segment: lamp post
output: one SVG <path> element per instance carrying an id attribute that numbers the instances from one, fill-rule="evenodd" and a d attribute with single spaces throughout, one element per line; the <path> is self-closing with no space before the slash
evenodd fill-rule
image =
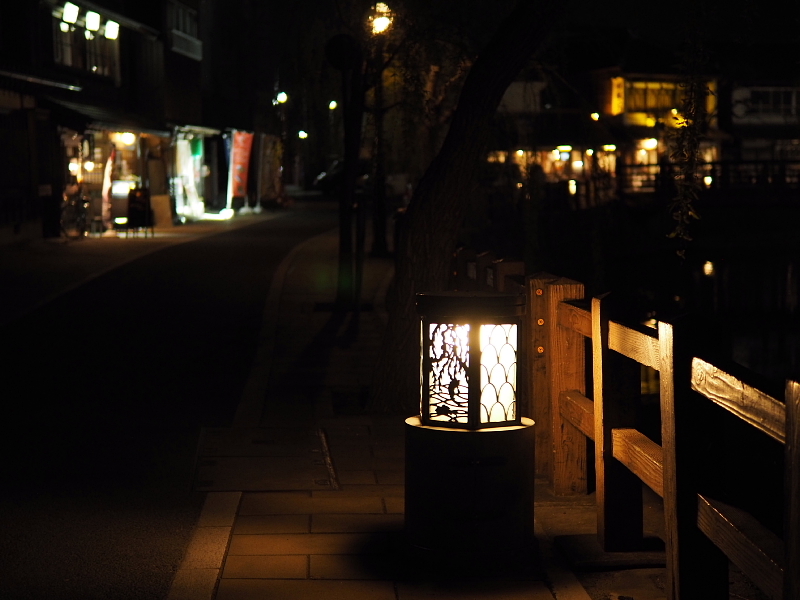
<path id="1" fill-rule="evenodd" d="M 421 319 L 421 378 L 420 415 L 406 419 L 405 531 L 410 545 L 433 564 L 491 568 L 531 558 L 533 538 L 533 512 L 534 450 L 533 421 L 519 415 L 517 368 L 519 363 L 524 296 L 503 294 L 446 292 L 434 294 L 417 294 L 417 306 Z"/>
<path id="2" fill-rule="evenodd" d="M 375 135 L 374 145 L 375 175 L 373 189 L 373 239 L 372 256 L 388 256 L 388 250 L 386 236 L 386 183 L 383 120 L 384 114 L 383 59 L 386 35 L 392 24 L 394 16 L 386 3 L 378 2 L 372 8 L 369 23 L 371 33 L 375 41 L 374 69 L 375 73 L 374 111 Z"/>

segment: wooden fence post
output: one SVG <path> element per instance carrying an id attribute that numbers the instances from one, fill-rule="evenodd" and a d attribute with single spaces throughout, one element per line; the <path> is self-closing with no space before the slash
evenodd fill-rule
<path id="1" fill-rule="evenodd" d="M 787 381 L 785 393 L 786 415 L 785 462 L 785 481 L 784 550 L 785 554 L 784 573 L 784 600 L 800 600 L 800 383 L 793 381 Z"/>
<path id="2" fill-rule="evenodd" d="M 634 428 L 636 424 L 636 408 L 641 390 L 639 363 L 609 349 L 609 323 L 607 294 L 592 299 L 592 355 L 596 481 L 597 531 L 599 542 L 605 551 L 636 551 L 642 549 L 643 537 L 642 480 L 613 456 L 612 428 Z"/>
<path id="3" fill-rule="evenodd" d="M 698 410 L 699 404 L 691 388 L 691 369 L 692 355 L 688 347 L 689 333 L 682 328 L 678 330 L 671 324 L 658 322 L 663 462 L 663 495 L 665 524 L 666 580 L 667 600 L 729 600 L 728 557 L 697 527 L 698 507 L 698 483 L 697 472 L 702 456 L 698 451 L 699 437 L 707 433 Z"/>
<path id="4" fill-rule="evenodd" d="M 526 336 L 528 382 L 526 387 L 529 392 L 528 409 L 531 417 L 535 422 L 535 472 L 537 477 L 546 477 L 551 486 L 553 482 L 553 447 L 550 382 L 546 365 L 546 349 L 550 346 L 546 324 L 548 284 L 556 280 L 555 276 L 545 273 L 538 273 L 528 277 L 527 286 L 528 312 L 527 316 L 528 330 Z"/>
<path id="5" fill-rule="evenodd" d="M 544 347 L 547 373 L 550 383 L 550 400 L 552 424 L 553 480 L 553 492 L 557 495 L 575 495 L 586 494 L 588 489 L 586 455 L 587 441 L 585 435 L 576 427 L 561 417 L 559 407 L 559 396 L 561 392 L 575 390 L 585 395 L 586 382 L 584 336 L 574 330 L 560 325 L 558 318 L 559 305 L 562 301 L 582 299 L 584 295 L 584 284 L 565 278 L 561 278 L 545 286 L 547 311 L 545 321 L 549 346 Z"/>

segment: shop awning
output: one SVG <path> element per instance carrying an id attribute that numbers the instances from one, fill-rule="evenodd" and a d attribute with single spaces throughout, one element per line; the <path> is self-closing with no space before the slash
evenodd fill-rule
<path id="1" fill-rule="evenodd" d="M 82 103 L 44 96 L 41 100 L 40 105 L 53 111 L 62 125 L 78 130 L 94 129 L 99 130 L 124 131 L 149 134 L 164 137 L 171 137 L 171 132 L 161 123 L 157 123 L 140 115 Z"/>
<path id="2" fill-rule="evenodd" d="M 221 130 L 197 125 L 174 125 L 174 130 L 179 133 L 207 136 L 219 135 L 223 132 Z"/>

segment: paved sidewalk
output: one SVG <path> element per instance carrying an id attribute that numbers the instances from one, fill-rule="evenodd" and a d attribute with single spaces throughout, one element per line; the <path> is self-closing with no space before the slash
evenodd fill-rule
<path id="1" fill-rule="evenodd" d="M 544 481 L 537 482 L 534 512 L 538 553 L 525 567 L 500 574 L 448 570 L 442 566 L 423 563 L 409 552 L 403 538 L 404 472 L 404 416 L 369 416 L 362 411 L 386 317 L 383 302 L 392 273 L 391 260 L 366 258 L 361 313 L 337 313 L 331 310 L 336 288 L 337 235 L 333 231 L 303 243 L 288 256 L 276 274 L 261 326 L 261 345 L 232 429 L 206 431 L 199 452 L 194 488 L 209 493 L 193 542 L 174 581 L 169 600 L 321 599 L 374 600 L 480 599 L 583 600 L 631 596 L 638 600 L 656 600 L 665 597 L 657 582 L 662 569 L 637 570 L 635 580 L 622 578 L 591 596 L 552 545 L 554 536 L 594 533 L 594 498 L 562 499 L 550 497 Z"/>

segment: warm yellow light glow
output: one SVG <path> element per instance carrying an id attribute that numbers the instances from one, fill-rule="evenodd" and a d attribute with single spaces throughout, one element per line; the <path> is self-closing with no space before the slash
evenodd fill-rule
<path id="1" fill-rule="evenodd" d="M 646 117 L 645 122 L 646 126 L 649 127 L 655 127 L 656 123 L 656 119 L 653 117 Z"/>
<path id="2" fill-rule="evenodd" d="M 88 172 L 90 172 L 94 170 L 95 165 L 93 161 L 86 161 L 84 164 L 84 169 Z"/>
<path id="3" fill-rule="evenodd" d="M 308 134 L 306 131 L 300 130 L 298 133 L 298 137 L 301 139 L 306 139 L 308 138 Z"/>
<path id="4" fill-rule="evenodd" d="M 119 23 L 110 20 L 106 22 L 104 35 L 107 39 L 114 40 L 118 38 L 119 32 Z"/>
<path id="5" fill-rule="evenodd" d="M 707 187 L 711 186 L 711 185 L 713 181 L 713 177 L 709 176 L 704 176 L 703 180 L 705 184 Z"/>
<path id="6" fill-rule="evenodd" d="M 89 40 L 93 40 L 95 36 L 94 35 L 90 30 L 86 29 L 84 31 L 84 35 L 85 39 Z"/>
<path id="7" fill-rule="evenodd" d="M 338 105 L 336 101 L 334 100 L 333 100 L 329 103 L 328 107 L 331 111 L 332 110 L 336 109 Z"/>
<path id="8" fill-rule="evenodd" d="M 127 196 L 128 192 L 136 187 L 136 183 L 132 181 L 122 180 L 119 180 L 112 182 L 111 193 L 115 196 Z"/>
<path id="9" fill-rule="evenodd" d="M 587 149 L 586 152 L 587 156 L 592 156 L 594 154 L 594 150 L 592 149 Z"/>
<path id="10" fill-rule="evenodd" d="M 118 134 L 118 138 L 121 143 L 127 146 L 133 145 L 136 140 L 136 134 L 129 132 L 122 132 Z"/>
<path id="11" fill-rule="evenodd" d="M 625 109 L 625 80 L 621 77 L 615 77 L 611 79 L 611 97 L 610 108 L 611 115 L 618 115 L 623 113 Z"/>
<path id="12" fill-rule="evenodd" d="M 79 7 L 71 2 L 66 2 L 64 6 L 62 17 L 63 21 L 68 23 L 75 24 L 77 20 L 79 12 Z"/>
<path id="13" fill-rule="evenodd" d="M 386 3 L 380 2 L 375 5 L 374 11 L 375 15 L 371 19 L 371 26 L 373 34 L 379 34 L 388 30 L 392 23 L 391 11 Z"/>
<path id="14" fill-rule="evenodd" d="M 616 146 L 614 145 L 604 145 L 603 148 L 604 151 L 611 152 L 616 151 Z"/>
<path id="15" fill-rule="evenodd" d="M 98 31 L 100 27 L 100 16 L 97 12 L 91 11 L 87 11 L 85 18 L 85 25 L 87 30 L 92 31 Z"/>
<path id="16" fill-rule="evenodd" d="M 583 161 L 577 160 L 579 161 L 573 161 L 572 163 L 572 167 L 575 169 L 582 169 L 584 165 Z"/>
<path id="17" fill-rule="evenodd" d="M 556 148 L 561 152 L 569 152 L 572 150 L 572 146 L 568 145 L 561 145 Z"/>
<path id="18" fill-rule="evenodd" d="M 284 92 L 279 92 L 276 97 L 277 102 L 282 104 L 288 101 L 288 95 Z"/>
<path id="19" fill-rule="evenodd" d="M 378 17 L 373 20 L 372 25 L 373 33 L 377 34 L 385 32 L 389 28 L 391 24 L 391 20 L 387 17 Z"/>
<path id="20" fill-rule="evenodd" d="M 438 364 L 437 358 L 443 358 L 437 354 L 443 351 L 457 359 L 451 369 L 442 363 L 444 368 L 432 368 L 428 374 L 428 386 L 430 397 L 439 399 L 435 413 L 430 415 L 431 421 L 452 421 L 465 424 L 469 421 L 468 411 L 465 406 L 458 406 L 459 402 L 469 397 L 468 373 L 470 348 L 469 343 L 470 324 L 443 325 L 431 323 L 429 333 L 431 344 L 429 348 L 430 358 Z"/>
<path id="21" fill-rule="evenodd" d="M 126 217 L 117 217 L 113 219 L 116 224 L 127 224 L 128 220 L 128 218 Z"/>
<path id="22" fill-rule="evenodd" d="M 597 112 L 591 114 L 591 116 L 592 120 L 597 121 L 598 121 L 600 117 L 599 113 L 595 113 Z"/>
<path id="23" fill-rule="evenodd" d="M 68 33 L 70 30 L 70 24 L 62 21 L 59 25 L 60 31 L 64 33 Z"/>
<path id="24" fill-rule="evenodd" d="M 554 160 L 560 160 L 560 152 L 556 149 L 557 150 L 553 150 L 552 153 L 551 153 Z"/>
<path id="25" fill-rule="evenodd" d="M 68 165 L 68 169 L 71 174 L 77 174 L 79 170 L 79 166 L 77 162 L 75 160 L 71 160 Z"/>
<path id="26" fill-rule="evenodd" d="M 713 276 L 715 272 L 714 264 L 710 261 L 706 261 L 703 266 L 703 273 L 707 276 Z"/>
<path id="27" fill-rule="evenodd" d="M 575 180 L 569 180 L 568 183 L 568 190 L 570 194 L 571 195 L 575 195 L 577 192 L 577 181 Z"/>
<path id="28" fill-rule="evenodd" d="M 517 188 L 520 189 L 523 187 L 523 183 L 519 182 L 516 185 Z"/>
<path id="29" fill-rule="evenodd" d="M 678 114 L 678 110 L 676 108 L 672 108 L 674 109 L 671 109 L 671 113 L 673 116 L 677 116 Z"/>
<path id="30" fill-rule="evenodd" d="M 517 336 L 517 324 L 491 324 L 480 326 L 481 374 L 480 378 L 481 398 L 481 422 L 502 422 L 516 418 Z"/>
<path id="31" fill-rule="evenodd" d="M 524 150 L 520 149 L 519 148 L 516 152 L 516 154 L 519 158 L 520 157 L 524 156 Z"/>
<path id="32" fill-rule="evenodd" d="M 649 138 L 642 141 L 642 147 L 646 150 L 655 150 L 658 146 L 658 140 L 654 138 Z"/>

